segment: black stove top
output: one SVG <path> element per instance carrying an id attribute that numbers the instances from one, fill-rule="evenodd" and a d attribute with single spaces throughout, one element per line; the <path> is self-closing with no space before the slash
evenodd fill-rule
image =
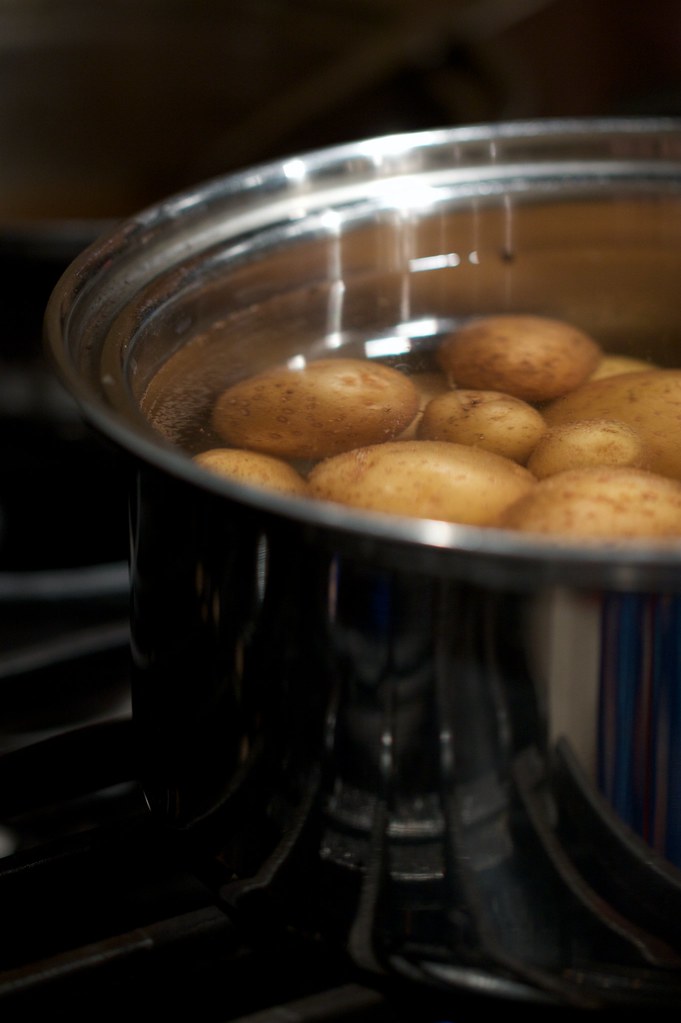
<path id="1" fill-rule="evenodd" d="M 152 1004 L 158 1012 L 190 1012 L 193 1018 L 225 1020 L 270 1018 L 270 1010 L 291 1019 L 399 1019 L 379 989 L 365 985 L 342 960 L 311 938 L 287 933 L 281 925 L 255 929 L 227 905 L 217 890 L 201 880 L 180 840 L 155 826 L 137 782 L 131 730 L 125 496 L 127 467 L 102 442 L 91 436 L 38 360 L 12 366 L 15 399 L 0 422 L 6 458 L 3 482 L 0 584 L 0 889 L 0 1011 L 5 1019 L 39 1011 L 126 1011 L 133 1005 Z"/>

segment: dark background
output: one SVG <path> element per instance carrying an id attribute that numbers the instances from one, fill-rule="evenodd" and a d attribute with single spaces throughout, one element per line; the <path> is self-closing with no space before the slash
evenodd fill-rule
<path id="1" fill-rule="evenodd" d="M 494 120 L 577 115 L 681 114 L 681 4 L 676 0 L 105 0 L 0 0 L 0 222 L 123 215 L 204 178 L 292 152 L 373 134 Z"/>

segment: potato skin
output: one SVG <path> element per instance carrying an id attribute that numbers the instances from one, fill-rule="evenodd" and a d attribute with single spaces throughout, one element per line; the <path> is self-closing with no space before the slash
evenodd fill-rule
<path id="1" fill-rule="evenodd" d="M 681 435 L 681 370 L 652 370 L 608 377 L 588 383 L 544 409 L 545 420 L 552 427 L 585 419 L 614 419 L 629 425 L 640 436 L 644 449 L 643 467 L 673 479 L 681 479 L 681 445 L 678 440 Z"/>
<path id="2" fill-rule="evenodd" d="M 236 449 L 219 448 L 209 450 L 194 456 L 194 461 L 204 468 L 220 476 L 239 482 L 301 497 L 309 496 L 306 482 L 292 466 L 282 460 L 260 453 Z"/>
<path id="3" fill-rule="evenodd" d="M 509 314 L 483 317 L 469 321 L 443 341 L 438 351 L 438 361 L 456 387 L 503 392 L 531 403 L 540 403 L 554 399 L 580 386 L 596 368 L 602 355 L 599 345 L 588 335 L 575 327 L 558 320 L 538 316 Z"/>
<path id="4" fill-rule="evenodd" d="M 282 367 L 264 372 L 233 385 L 218 398 L 213 411 L 213 428 L 229 446 L 241 447 L 289 459 L 318 459 L 360 446 L 394 438 L 412 421 L 418 409 L 419 400 L 416 389 L 407 376 L 394 369 L 364 360 L 339 358 L 314 361 L 299 370 Z"/>
<path id="5" fill-rule="evenodd" d="M 494 454 L 467 446 L 445 442 L 444 441 L 398 441 L 366 447 L 344 453 L 319 463 L 307 477 L 312 497 L 346 504 L 367 510 L 475 525 L 493 525 L 504 509 L 535 485 L 535 479 L 528 471 L 514 462 Z"/>
<path id="6" fill-rule="evenodd" d="M 543 435 L 531 454 L 527 464 L 528 469 L 539 479 L 564 471 L 597 466 L 624 466 L 637 467 L 643 465 L 644 449 L 641 439 L 633 429 L 624 423 L 613 420 L 600 419 L 596 420 L 580 420 L 550 429 Z"/>
<path id="7" fill-rule="evenodd" d="M 505 528 L 554 536 L 560 538 L 612 540 L 638 538 L 681 537 L 681 483 L 640 469 L 605 467 L 562 472 L 539 481 L 534 488 L 506 510 L 501 516 L 500 525 Z"/>
<path id="8" fill-rule="evenodd" d="M 433 399 L 425 408 L 418 430 L 418 437 L 422 439 L 440 440 L 465 444 L 495 453 L 524 464 L 546 430 L 546 425 L 540 413 L 527 403 L 510 395 L 489 391 L 455 389 Z"/>

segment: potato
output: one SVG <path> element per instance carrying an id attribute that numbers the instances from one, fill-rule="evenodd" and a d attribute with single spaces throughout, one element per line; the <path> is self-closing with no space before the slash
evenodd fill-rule
<path id="1" fill-rule="evenodd" d="M 656 367 L 642 359 L 622 355 L 610 354 L 606 354 L 590 376 L 589 381 L 625 373 L 650 370 Z"/>
<path id="2" fill-rule="evenodd" d="M 337 358 L 310 362 L 300 369 L 281 367 L 264 372 L 233 385 L 218 398 L 213 411 L 212 422 L 217 435 L 231 446 L 242 447 L 289 459 L 318 459 L 360 446 L 394 438 L 412 421 L 418 409 L 419 400 L 416 389 L 407 376 L 392 368 L 362 360 Z"/>
<path id="3" fill-rule="evenodd" d="M 544 410 L 544 415 L 550 427 L 587 419 L 613 419 L 629 425 L 638 435 L 643 445 L 643 467 L 666 476 L 681 480 L 681 370 L 651 370 L 612 376 L 591 382 L 552 404 Z"/>
<path id="4" fill-rule="evenodd" d="M 410 379 L 416 388 L 419 398 L 419 407 L 416 415 L 412 421 L 399 436 L 399 440 L 416 439 L 418 427 L 425 409 L 429 402 L 438 395 L 451 392 L 451 388 L 445 376 L 439 372 L 424 372 L 410 374 Z"/>
<path id="5" fill-rule="evenodd" d="M 536 484 L 534 477 L 518 464 L 495 454 L 463 445 L 436 441 L 400 441 L 365 447 L 330 458 L 318 464 L 309 474 L 308 481 L 312 497 L 346 504 L 358 508 L 401 515 L 443 520 L 464 524 L 489 525 L 494 523 L 504 509 Z"/>
<path id="6" fill-rule="evenodd" d="M 276 458 L 259 453 L 236 449 L 219 448 L 206 451 L 194 456 L 194 461 L 201 466 L 218 475 L 243 483 L 303 497 L 307 495 L 308 489 L 305 480 L 287 463 Z"/>
<path id="7" fill-rule="evenodd" d="M 451 381 L 459 387 L 503 392 L 532 403 L 539 403 L 556 398 L 578 387 L 596 369 L 602 354 L 599 346 L 592 338 L 577 328 L 557 320 L 531 315 L 495 315 L 472 320 L 465 324 L 444 340 L 438 351 L 438 360 Z"/>
<path id="8" fill-rule="evenodd" d="M 636 432 L 624 423 L 612 420 L 602 419 L 598 420 L 581 420 L 556 427 L 547 431 L 535 447 L 527 463 L 528 469 L 539 479 L 567 470 L 597 466 L 642 466 L 644 455 L 642 441 Z"/>
<path id="9" fill-rule="evenodd" d="M 492 452 L 524 464 L 546 429 L 544 419 L 538 411 L 522 400 L 499 392 L 455 389 L 431 400 L 424 412 L 418 430 L 418 437 L 422 439 L 440 440 L 466 444 Z"/>
<path id="10" fill-rule="evenodd" d="M 613 540 L 627 538 L 681 537 L 681 483 L 640 469 L 603 467 L 562 472 L 540 481 L 501 516 L 500 525 L 512 529 L 556 536 L 562 538 Z"/>

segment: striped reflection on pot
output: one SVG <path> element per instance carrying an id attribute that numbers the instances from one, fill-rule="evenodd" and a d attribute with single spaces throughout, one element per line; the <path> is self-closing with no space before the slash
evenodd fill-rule
<path id="1" fill-rule="evenodd" d="M 681 866 L 681 597 L 677 595 L 618 594 L 610 593 L 604 597 L 601 622 L 602 632 L 598 750 L 598 784 L 623 820 L 658 852 Z"/>

